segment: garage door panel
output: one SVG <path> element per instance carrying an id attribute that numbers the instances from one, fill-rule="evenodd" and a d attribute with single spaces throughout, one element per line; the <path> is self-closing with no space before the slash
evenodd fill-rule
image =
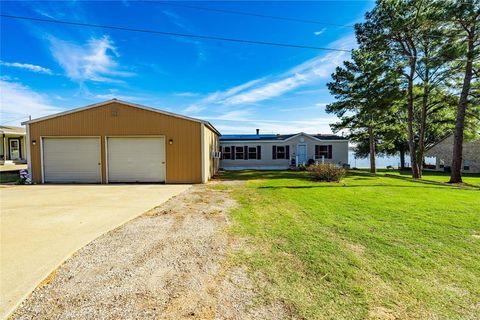
<path id="1" fill-rule="evenodd" d="M 62 183 L 101 183 L 101 150 L 99 138 L 43 138 L 43 153 L 44 175 L 45 182 Z"/>
<path id="2" fill-rule="evenodd" d="M 108 182 L 165 182 L 165 141 L 163 137 L 133 137 L 129 138 L 117 137 L 112 137 L 107 139 L 108 175 Z"/>

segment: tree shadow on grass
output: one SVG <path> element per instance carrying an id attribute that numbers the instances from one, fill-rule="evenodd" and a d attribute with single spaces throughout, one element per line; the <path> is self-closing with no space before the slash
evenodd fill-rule
<path id="1" fill-rule="evenodd" d="M 420 180 L 414 179 L 410 177 L 397 175 L 385 174 L 384 177 L 389 178 L 418 183 L 430 185 L 434 185 L 453 188 L 460 189 L 476 189 L 480 190 L 480 186 L 478 186 L 466 183 L 458 184 L 451 184 L 444 182 L 428 180 Z"/>
<path id="2" fill-rule="evenodd" d="M 341 188 L 346 187 L 350 188 L 367 187 L 387 187 L 404 188 L 421 187 L 437 188 L 460 189 L 473 189 L 480 190 L 480 186 L 468 184 L 460 184 L 454 185 L 442 182 L 427 180 L 416 180 L 409 177 L 393 174 L 373 174 L 367 171 L 357 170 L 348 170 L 346 178 L 354 182 L 358 182 L 359 184 L 332 183 L 328 184 L 308 185 L 298 185 L 266 186 L 257 187 L 264 189 L 286 188 L 295 189 L 322 188 Z M 220 180 L 277 180 L 282 179 L 287 180 L 291 179 L 297 182 L 305 181 L 312 182 L 307 172 L 303 171 L 279 170 L 262 171 L 254 170 L 244 170 L 240 171 L 221 171 L 216 178 Z M 401 181 L 410 182 L 413 184 L 399 185 L 394 185 L 386 183 L 368 183 L 362 184 L 363 181 L 375 181 L 380 182 L 379 179 L 387 179 L 389 178 Z"/>
<path id="3" fill-rule="evenodd" d="M 215 177 L 221 180 L 247 180 L 280 179 L 289 179 L 304 180 L 308 180 L 308 174 L 304 171 L 278 170 L 261 171 L 253 170 L 240 170 L 236 171 L 222 171 Z"/>
<path id="4" fill-rule="evenodd" d="M 434 186 L 422 186 L 402 185 L 380 184 L 357 185 L 335 184 L 332 183 L 331 185 L 327 184 L 318 185 L 298 186 L 290 186 L 286 185 L 278 186 L 260 186 L 256 189 L 303 189 L 326 188 L 366 188 L 371 187 L 394 188 L 414 188 L 416 187 L 426 189 L 424 188 L 433 189 L 456 189 L 475 190 L 472 188 L 464 188 L 457 186 L 442 185 Z"/>

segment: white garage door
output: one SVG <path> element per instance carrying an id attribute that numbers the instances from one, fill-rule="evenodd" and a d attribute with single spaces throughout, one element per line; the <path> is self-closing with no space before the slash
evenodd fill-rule
<path id="1" fill-rule="evenodd" d="M 100 138 L 43 138 L 43 154 L 44 182 L 63 183 L 101 183 L 101 149 Z"/>
<path id="2" fill-rule="evenodd" d="M 108 182 L 165 182 L 165 142 L 163 137 L 113 137 L 107 139 L 108 176 Z"/>

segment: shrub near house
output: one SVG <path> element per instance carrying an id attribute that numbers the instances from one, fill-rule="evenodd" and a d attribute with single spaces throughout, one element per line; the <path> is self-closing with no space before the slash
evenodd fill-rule
<path id="1" fill-rule="evenodd" d="M 327 163 L 325 164 L 315 164 L 308 167 L 307 166 L 307 170 L 312 180 L 318 181 L 335 182 L 339 182 L 343 178 L 344 178 L 346 174 L 346 170 L 342 168 L 332 164 Z"/>

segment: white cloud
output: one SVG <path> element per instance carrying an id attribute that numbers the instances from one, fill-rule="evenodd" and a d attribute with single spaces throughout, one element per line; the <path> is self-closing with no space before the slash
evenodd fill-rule
<path id="1" fill-rule="evenodd" d="M 316 31 L 315 30 L 314 35 L 318 36 L 322 34 L 328 29 L 325 28 L 320 29 L 322 30 Z"/>
<path id="2" fill-rule="evenodd" d="M 208 105 L 219 103 L 227 98 L 232 96 L 242 91 L 252 87 L 258 83 L 262 81 L 262 79 L 256 79 L 247 82 L 243 84 L 233 87 L 224 91 L 219 91 L 208 95 L 204 98 L 191 105 L 184 110 L 184 112 L 189 113 L 197 113 L 205 109 Z"/>
<path id="3" fill-rule="evenodd" d="M 227 105 L 234 105 L 252 103 L 269 99 L 270 98 L 283 95 L 283 94 L 296 88 L 309 81 L 307 77 L 303 74 L 299 73 L 294 74 L 279 80 L 264 84 L 258 87 L 229 97 L 220 102 Z"/>
<path id="4" fill-rule="evenodd" d="M 178 92 L 173 94 L 176 96 L 185 97 L 196 97 L 200 95 L 200 93 L 192 92 Z"/>
<path id="5" fill-rule="evenodd" d="M 120 70 L 116 60 L 119 56 L 116 48 L 112 40 L 107 36 L 100 38 L 92 38 L 85 43 L 80 45 L 59 39 L 52 36 L 49 39 L 53 56 L 64 70 L 67 76 L 74 81 L 83 82 L 88 80 L 98 82 L 123 82 L 119 78 L 128 77 L 133 75 L 132 73 Z"/>
<path id="6" fill-rule="evenodd" d="M 50 69 L 46 68 L 36 65 L 26 63 L 10 62 L 5 62 L 0 60 L 0 64 L 1 66 L 17 68 L 24 69 L 35 72 L 39 73 L 52 74 L 52 72 Z"/>
<path id="7" fill-rule="evenodd" d="M 291 121 L 287 120 L 283 121 L 279 120 L 273 120 L 245 119 L 232 121 L 216 120 L 214 125 L 222 134 L 235 133 L 248 133 L 253 134 L 258 127 L 261 133 L 289 134 L 301 132 L 304 132 L 312 134 L 323 133 L 331 133 L 330 124 L 339 120 L 335 117 L 325 117 L 323 118 L 319 118 L 307 120 L 295 120 Z"/>
<path id="8" fill-rule="evenodd" d="M 250 104 L 280 96 L 286 93 L 319 80 L 328 78 L 335 68 L 345 60 L 349 58 L 349 52 L 339 51 L 323 54 L 298 65 L 283 73 L 278 75 L 272 75 L 256 80 L 250 81 L 227 90 L 213 93 L 200 101 L 191 105 L 186 111 L 197 112 L 203 110 L 207 104 L 216 104 L 230 106 Z M 329 47 L 347 50 L 352 48 L 355 44 L 355 39 L 351 36 L 347 36 L 336 41 L 330 44 Z"/>
<path id="9" fill-rule="evenodd" d="M 7 123 L 10 125 L 20 125 L 21 122 L 28 120 L 28 116 L 35 118 L 62 111 L 63 110 L 51 104 L 47 97 L 34 91 L 20 83 L 2 80 L 0 80 L 0 117 L 2 123 Z"/>
<path id="10" fill-rule="evenodd" d="M 249 110 L 236 110 L 234 111 L 230 111 L 223 114 L 217 116 L 207 117 L 202 117 L 204 118 L 212 120 L 232 121 L 245 122 L 252 121 L 246 118 L 246 117 L 251 115 L 252 112 Z"/>

